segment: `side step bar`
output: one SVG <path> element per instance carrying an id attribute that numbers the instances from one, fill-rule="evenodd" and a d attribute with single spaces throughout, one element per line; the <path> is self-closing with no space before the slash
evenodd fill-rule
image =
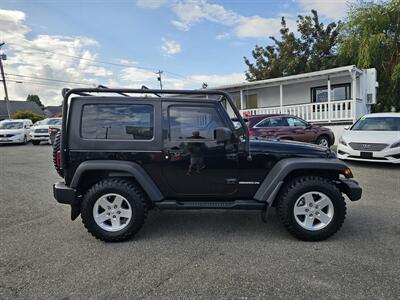
<path id="1" fill-rule="evenodd" d="M 257 210 L 261 210 L 265 208 L 266 204 L 265 202 L 260 202 L 253 200 L 246 200 L 224 201 L 184 201 L 168 200 L 158 202 L 154 202 L 155 206 L 161 209 L 244 209 L 248 210 L 252 209 Z"/>

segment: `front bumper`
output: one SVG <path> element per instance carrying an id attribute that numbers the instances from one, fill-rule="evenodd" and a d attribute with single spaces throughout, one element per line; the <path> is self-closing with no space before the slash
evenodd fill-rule
<path id="1" fill-rule="evenodd" d="M 360 161 L 377 162 L 396 163 L 400 163 L 400 147 L 392 148 L 388 147 L 380 151 L 372 151 L 372 158 L 367 158 L 361 157 L 361 151 L 355 150 L 348 146 L 339 143 L 337 151 L 337 156 L 339 159 L 346 160 Z"/>
<path id="2" fill-rule="evenodd" d="M 31 140 L 36 141 L 49 141 L 49 135 L 47 134 L 48 135 L 40 134 L 30 134 Z"/>
<path id="3" fill-rule="evenodd" d="M 340 179 L 339 188 L 342 192 L 346 194 L 351 201 L 356 201 L 360 199 L 362 195 L 362 189 L 359 185 L 358 182 L 352 179 Z"/>
<path id="4" fill-rule="evenodd" d="M 24 135 L 22 134 L 20 135 L 15 135 L 11 137 L 4 137 L 0 138 L 0 144 L 16 143 L 20 143 L 24 142 Z"/>
<path id="5" fill-rule="evenodd" d="M 80 198 L 77 194 L 76 190 L 68 186 L 63 182 L 58 182 L 53 185 L 53 193 L 54 197 L 58 203 L 65 204 L 67 204 L 71 206 L 71 220 L 74 220 L 79 216 L 80 212 Z"/>

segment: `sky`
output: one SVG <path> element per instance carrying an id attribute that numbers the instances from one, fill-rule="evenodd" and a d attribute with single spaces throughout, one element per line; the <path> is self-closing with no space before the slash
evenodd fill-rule
<path id="1" fill-rule="evenodd" d="M 93 87 L 101 84 L 110 87 L 121 87 L 138 88 L 145 85 L 151 88 L 159 88 L 156 72 L 162 70 L 163 88 L 176 89 L 186 88 L 191 89 L 200 88 L 204 82 L 210 87 L 241 82 L 245 81 L 246 66 L 242 57 L 250 57 L 255 45 L 270 45 L 269 36 L 278 36 L 281 18 L 284 16 L 290 29 L 295 30 L 297 15 L 310 13 L 310 9 L 316 9 L 325 24 L 345 17 L 349 0 L 241 0 L 223 1 L 201 0 L 91 0 L 84 1 L 72 0 L 0 0 L 0 42 L 6 43 L 0 51 L 8 56 L 4 64 L 10 99 L 24 100 L 28 94 L 38 94 L 45 105 L 57 105 L 61 103 L 61 89 L 65 87 Z M 4 92 L 0 85 L 0 98 L 4 100 Z"/>

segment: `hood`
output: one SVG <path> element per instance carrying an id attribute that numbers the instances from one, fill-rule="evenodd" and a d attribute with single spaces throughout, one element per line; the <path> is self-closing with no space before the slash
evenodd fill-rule
<path id="1" fill-rule="evenodd" d="M 348 130 L 343 132 L 342 138 L 347 142 L 372 143 L 383 143 L 390 144 L 395 142 L 400 141 L 400 131 L 366 131 Z"/>
<path id="2" fill-rule="evenodd" d="M 38 125 L 30 128 L 33 130 L 40 129 L 48 129 L 50 125 Z"/>
<path id="3" fill-rule="evenodd" d="M 23 133 L 24 129 L 22 128 L 20 129 L 0 129 L 0 134 L 15 134 L 13 135 Z"/>
<path id="4" fill-rule="evenodd" d="M 317 157 L 321 158 L 334 157 L 334 153 L 330 149 L 316 145 L 312 144 L 293 141 L 283 140 L 261 140 L 251 139 L 250 142 L 250 151 L 255 154 L 257 153 L 274 154 L 272 155 L 291 157 Z"/>

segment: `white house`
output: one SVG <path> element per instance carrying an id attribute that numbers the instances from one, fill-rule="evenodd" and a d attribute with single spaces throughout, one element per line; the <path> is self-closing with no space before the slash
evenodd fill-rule
<path id="1" fill-rule="evenodd" d="M 230 93 L 243 115 L 272 114 L 278 113 L 295 115 L 312 123 L 322 124 L 334 130 L 336 136 L 340 135 L 343 128 L 371 110 L 371 105 L 376 103 L 376 90 L 378 86 L 376 79 L 376 69 L 360 69 L 353 65 L 319 71 L 264 80 L 227 85 L 214 88 Z"/>

